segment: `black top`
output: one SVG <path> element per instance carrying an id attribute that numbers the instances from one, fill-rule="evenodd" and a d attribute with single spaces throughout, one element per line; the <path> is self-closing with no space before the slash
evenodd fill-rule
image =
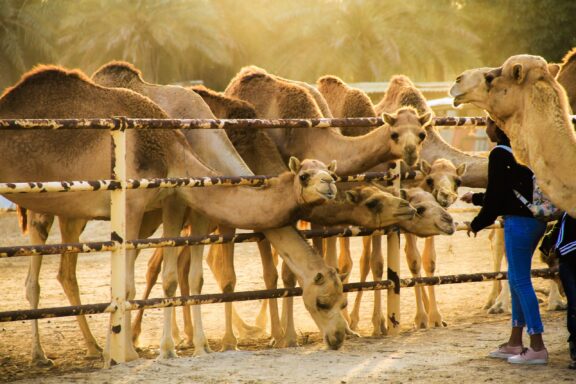
<path id="1" fill-rule="evenodd" d="M 555 246 L 562 260 L 562 257 L 570 256 L 571 257 L 576 257 L 576 219 L 571 217 L 565 213 L 562 217 L 558 222 L 560 226 L 559 235 Z"/>
<path id="2" fill-rule="evenodd" d="M 528 168 L 516 162 L 511 152 L 504 148 L 496 147 L 490 153 L 489 157 L 488 174 L 488 183 L 485 193 L 477 193 L 473 194 L 472 201 L 474 205 L 482 206 L 481 210 L 471 223 L 471 228 L 475 233 L 492 224 L 498 216 L 505 215 L 513 215 L 529 217 L 533 216 L 529 209 L 514 195 L 513 190 L 517 191 L 525 197 L 528 201 L 532 202 L 533 184 L 532 179 L 533 175 L 532 171 Z"/>

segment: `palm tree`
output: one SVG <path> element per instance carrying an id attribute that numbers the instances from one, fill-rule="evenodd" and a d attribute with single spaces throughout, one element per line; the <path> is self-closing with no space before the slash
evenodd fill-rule
<path id="1" fill-rule="evenodd" d="M 14 83 L 22 73 L 37 63 L 42 62 L 52 62 L 55 52 L 52 40 L 53 30 L 47 21 L 53 8 L 39 0 L 5 0 L 0 2 L 0 69 L 0 87 L 3 88 Z"/>
<path id="2" fill-rule="evenodd" d="M 159 0 L 155 1 L 137 0 L 128 1 L 118 0 L 85 0 L 81 2 L 69 2 L 63 11 L 68 15 L 63 19 L 60 42 L 63 50 L 62 64 L 82 66 L 86 71 L 92 71 L 109 60 L 118 59 L 131 62 L 141 69 L 148 80 L 164 83 L 200 76 L 211 66 L 225 64 L 231 61 L 231 52 L 235 42 L 224 33 L 212 3 L 200 0 Z"/>
<path id="3" fill-rule="evenodd" d="M 439 80 L 458 72 L 470 64 L 479 62 L 477 48 L 480 39 L 463 24 L 457 22 L 457 10 L 450 1 L 427 1 L 423 0 L 403 1 L 349 0 L 344 1 L 293 1 L 284 11 L 276 13 L 275 24 L 284 26 L 281 31 L 285 36 L 274 50 L 275 67 L 286 76 L 300 78 L 310 81 L 325 73 L 333 73 L 349 81 L 381 81 L 396 73 L 403 73 L 420 80 L 429 79 Z"/>

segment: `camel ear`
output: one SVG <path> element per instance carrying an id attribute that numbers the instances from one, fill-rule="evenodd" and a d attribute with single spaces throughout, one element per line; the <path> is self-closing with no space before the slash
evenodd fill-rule
<path id="1" fill-rule="evenodd" d="M 514 80 L 519 84 L 521 84 L 524 80 L 525 76 L 525 72 L 523 67 L 522 64 L 515 64 L 512 69 L 512 75 Z"/>
<path id="2" fill-rule="evenodd" d="M 324 275 L 322 273 L 318 272 L 316 276 L 314 278 L 314 284 L 319 285 L 323 284 L 325 280 Z"/>
<path id="3" fill-rule="evenodd" d="M 431 166 L 426 160 L 422 159 L 420 165 L 420 169 L 424 175 L 427 175 L 431 173 Z"/>
<path id="4" fill-rule="evenodd" d="M 461 165 L 457 167 L 456 172 L 458 176 L 461 176 L 465 174 L 467 168 L 467 164 L 466 163 L 462 163 Z"/>
<path id="5" fill-rule="evenodd" d="M 432 113 L 428 112 L 420 116 L 418 116 L 419 121 L 422 126 L 427 125 L 431 122 L 432 117 Z"/>
<path id="6" fill-rule="evenodd" d="M 337 168 L 337 162 L 336 160 L 332 160 L 328 166 L 328 170 L 334 174 Z"/>
<path id="7" fill-rule="evenodd" d="M 407 191 L 404 189 L 400 189 L 400 198 L 404 199 L 402 200 L 407 200 Z"/>
<path id="8" fill-rule="evenodd" d="M 382 114 L 382 118 L 385 123 L 391 126 L 395 124 L 397 120 L 394 116 L 385 112 Z"/>
<path id="9" fill-rule="evenodd" d="M 556 77 L 558 74 L 561 68 L 562 67 L 558 64 L 554 63 L 547 64 L 548 70 L 553 77 Z"/>
<path id="10" fill-rule="evenodd" d="M 301 168 L 301 164 L 299 159 L 293 156 L 291 156 L 289 160 L 289 168 L 292 173 L 297 174 L 298 174 Z"/>
<path id="11" fill-rule="evenodd" d="M 350 191 L 346 191 L 345 194 L 346 200 L 353 204 L 357 204 L 360 202 L 361 198 L 360 194 L 358 191 L 354 190 L 348 190 Z"/>

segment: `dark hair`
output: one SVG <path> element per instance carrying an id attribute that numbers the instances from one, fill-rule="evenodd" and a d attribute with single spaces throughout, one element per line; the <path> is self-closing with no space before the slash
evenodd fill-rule
<path id="1" fill-rule="evenodd" d="M 503 145 L 510 145 L 510 141 L 506 134 L 498 127 L 495 127 L 495 129 L 494 133 L 496 137 L 497 141 L 498 144 Z"/>

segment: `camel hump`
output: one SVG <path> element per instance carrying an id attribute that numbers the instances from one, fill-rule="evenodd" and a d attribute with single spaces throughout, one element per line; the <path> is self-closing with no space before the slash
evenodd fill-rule
<path id="1" fill-rule="evenodd" d="M 92 79 L 99 84 L 103 78 L 113 78 L 116 84 L 128 84 L 135 80 L 140 82 L 144 82 L 141 71 L 132 64 L 124 61 L 111 61 L 100 67 L 92 76 Z"/>
<path id="2" fill-rule="evenodd" d="M 562 60 L 562 65 L 567 65 L 565 64 L 576 62 L 576 47 L 575 47 L 566 53 Z"/>
<path id="3" fill-rule="evenodd" d="M 414 83 L 406 76 L 401 74 L 397 75 L 395 75 L 391 77 L 388 88 L 393 87 L 398 87 L 402 86 L 411 87 L 415 87 Z"/>
<path id="4" fill-rule="evenodd" d="M 332 75 L 321 76 L 317 81 L 317 85 L 320 87 L 321 86 L 338 86 L 347 87 L 347 84 L 342 80 L 339 77 Z"/>
<path id="5" fill-rule="evenodd" d="M 49 86 L 67 83 L 71 80 L 77 80 L 91 82 L 89 78 L 79 70 L 68 70 L 62 67 L 54 65 L 39 65 L 22 75 L 21 79 L 13 86 L 6 89 L 1 97 L 17 94 L 21 91 L 25 92 L 30 87 L 35 87 L 41 85 Z"/>

